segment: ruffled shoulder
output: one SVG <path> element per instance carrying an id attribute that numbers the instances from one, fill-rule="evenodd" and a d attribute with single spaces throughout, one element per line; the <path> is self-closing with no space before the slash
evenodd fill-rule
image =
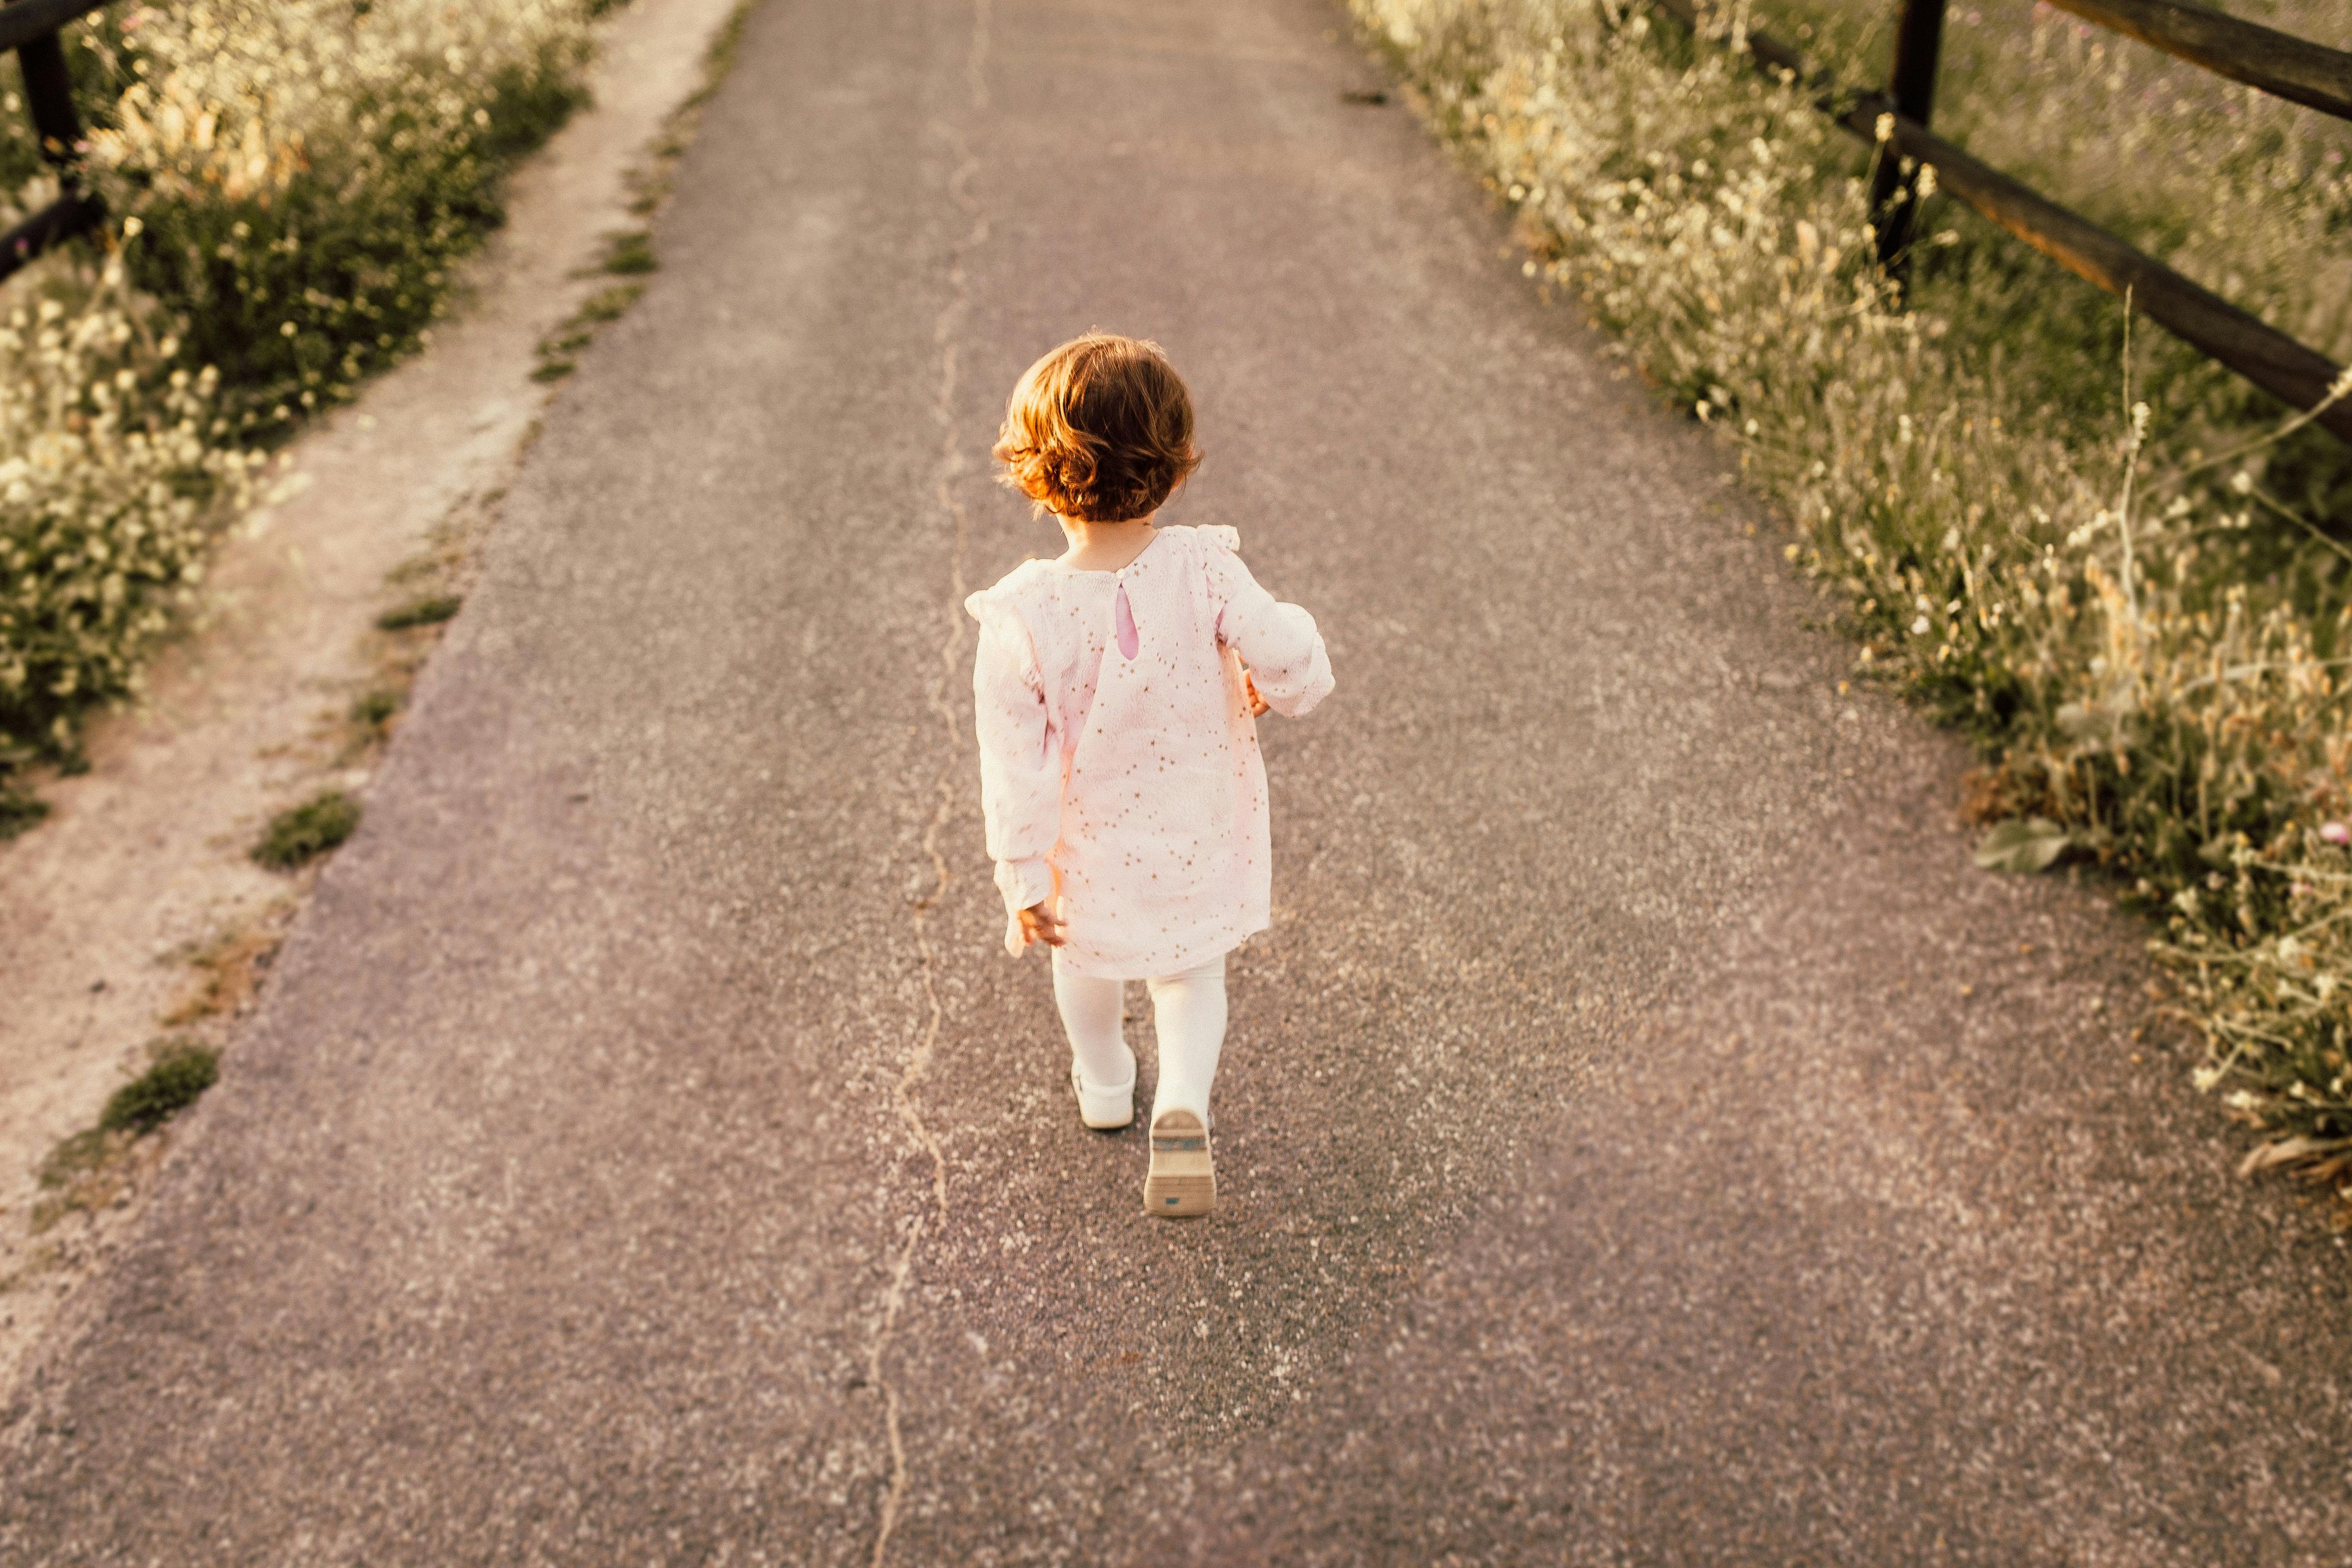
<path id="1" fill-rule="evenodd" d="M 1018 566 L 992 586 L 971 594 L 963 601 L 965 610 L 985 627 L 1002 627 L 1009 624 L 1026 627 L 1021 615 L 1022 607 L 1034 600 L 1045 576 L 1045 563 L 1033 558 Z"/>
<path id="2" fill-rule="evenodd" d="M 1238 529 L 1229 525 L 1202 524 L 1192 526 L 1192 531 L 1201 539 L 1225 552 L 1237 555 L 1239 552 Z"/>
<path id="3" fill-rule="evenodd" d="M 991 645 L 1009 655 L 1024 683 L 1043 689 L 1034 631 L 1024 610 L 1046 586 L 1044 564 L 1034 559 L 1024 563 L 990 588 L 969 595 L 963 607 L 982 625 L 981 667 L 983 672 L 991 666 Z"/>

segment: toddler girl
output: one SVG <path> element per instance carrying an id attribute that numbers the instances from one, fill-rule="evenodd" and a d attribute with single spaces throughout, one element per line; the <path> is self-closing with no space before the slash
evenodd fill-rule
<path id="1" fill-rule="evenodd" d="M 981 625 L 974 683 L 987 842 L 1008 912 L 1006 945 L 1017 956 L 1033 941 L 1051 946 L 1055 994 L 1073 1051 L 1072 1083 L 1086 1126 L 1109 1130 L 1131 1124 L 1137 1065 L 1121 1030 L 1123 981 L 1147 980 L 1160 1047 L 1144 1202 L 1155 1215 L 1199 1215 L 1214 1206 L 1208 1100 L 1225 1030 L 1224 954 L 1269 922 L 1270 854 L 1266 785 L 1253 721 L 1266 710 L 1302 715 L 1333 688 L 1328 654 L 1308 613 L 1274 599 L 1242 563 L 1232 527 L 1154 527 L 1155 511 L 1198 463 L 1189 393 L 1155 343 L 1093 332 L 1050 352 L 1019 379 L 994 453 L 1008 468 L 1003 478 L 1061 523 L 1069 549 L 1055 561 L 1030 560 L 965 605 Z"/>

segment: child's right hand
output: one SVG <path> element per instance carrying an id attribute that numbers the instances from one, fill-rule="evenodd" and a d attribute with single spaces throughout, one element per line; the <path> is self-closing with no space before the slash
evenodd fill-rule
<path id="1" fill-rule="evenodd" d="M 1052 917 L 1045 901 L 1019 911 L 1017 919 L 1024 941 L 1040 942 L 1056 948 L 1064 943 L 1064 924 Z"/>

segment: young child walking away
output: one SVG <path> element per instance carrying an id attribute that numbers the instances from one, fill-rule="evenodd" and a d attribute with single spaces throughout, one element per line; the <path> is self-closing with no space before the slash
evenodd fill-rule
<path id="1" fill-rule="evenodd" d="M 995 449 L 1007 482 L 1058 521 L 1069 547 L 1058 559 L 1029 561 L 965 605 L 981 625 L 974 684 L 987 841 L 1008 913 L 1006 945 L 1017 957 L 1033 941 L 1051 947 L 1054 990 L 1073 1052 L 1072 1083 L 1086 1126 L 1111 1130 L 1132 1123 L 1137 1063 L 1122 1032 L 1122 982 L 1145 979 L 1154 1006 L 1160 1054 L 1144 1202 L 1151 1214 L 1190 1216 L 1214 1206 L 1209 1098 L 1226 1026 L 1223 958 L 1241 940 L 1269 925 L 1270 858 L 1267 794 L 1254 719 L 1266 710 L 1303 715 L 1333 688 L 1328 653 L 1308 613 L 1272 598 L 1242 563 L 1232 527 L 1155 526 L 1155 513 L 1198 463 L 1188 389 L 1155 343 L 1092 332 L 1050 352 L 1019 379 Z"/>

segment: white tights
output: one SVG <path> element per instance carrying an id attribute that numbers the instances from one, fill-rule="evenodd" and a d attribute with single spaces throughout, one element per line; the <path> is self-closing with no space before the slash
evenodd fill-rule
<path id="1" fill-rule="evenodd" d="M 1176 1108 L 1189 1109 L 1207 1119 L 1211 1088 L 1220 1057 L 1227 1017 L 1223 954 L 1181 973 L 1149 979 L 1146 984 L 1154 1007 L 1159 1049 L 1159 1070 L 1152 1114 Z M 1054 954 L 1053 973 L 1055 996 L 1078 1068 L 1090 1085 L 1110 1088 L 1130 1080 L 1134 1062 L 1122 1036 L 1123 982 L 1070 973 L 1057 950 Z"/>

